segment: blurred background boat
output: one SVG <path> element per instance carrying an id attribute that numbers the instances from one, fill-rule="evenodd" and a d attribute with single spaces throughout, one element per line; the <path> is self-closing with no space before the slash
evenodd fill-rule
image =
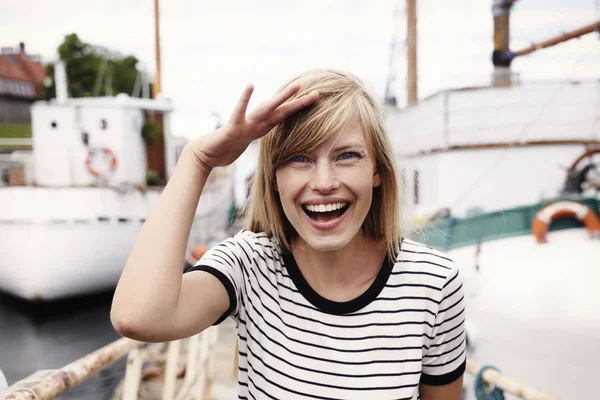
<path id="1" fill-rule="evenodd" d="M 31 108 L 33 151 L 17 151 L 4 155 L 7 186 L 0 187 L 0 203 L 11 205 L 0 209 L 0 290 L 20 298 L 37 301 L 50 301 L 70 296 L 87 295 L 112 289 L 116 284 L 134 241 L 171 175 L 187 139 L 173 136 L 170 129 L 170 115 L 173 110 L 172 103 L 165 97 L 137 98 L 121 93 L 115 96 L 68 98 L 66 88 L 66 74 L 63 62 L 55 65 L 57 93 L 56 99 L 35 102 Z M 216 169 L 211 176 L 198 206 L 189 240 L 188 263 L 194 263 L 194 248 L 213 239 L 228 228 L 230 208 L 233 202 L 233 185 L 230 169 Z M 158 163 L 158 176 L 148 177 L 149 162 Z"/>
<path id="2" fill-rule="evenodd" d="M 409 45 L 408 108 L 393 111 L 387 120 L 391 139 L 403 171 L 406 205 L 406 226 L 415 239 L 445 251 L 460 267 L 464 280 L 469 358 L 492 365 L 504 372 L 559 398 L 570 399 L 597 398 L 597 361 L 600 355 L 600 293 L 597 289 L 600 278 L 600 81 L 521 82 L 511 67 L 512 61 L 533 51 L 600 30 L 600 21 L 515 52 L 510 51 L 508 29 L 513 1 L 494 1 L 494 72 L 489 86 L 447 90 L 416 103 L 416 70 L 416 50 Z"/>

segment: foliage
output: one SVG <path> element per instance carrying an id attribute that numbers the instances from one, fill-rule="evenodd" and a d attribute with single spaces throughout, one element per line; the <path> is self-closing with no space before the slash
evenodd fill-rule
<path id="1" fill-rule="evenodd" d="M 32 138 L 31 129 L 31 124 L 0 124 L 0 138 L 4 139 L 5 138 Z"/>
<path id="2" fill-rule="evenodd" d="M 59 59 L 65 62 L 67 74 L 69 97 L 78 97 L 124 93 L 133 96 L 133 91 L 138 73 L 136 66 L 138 59 L 132 55 L 123 56 L 106 48 L 82 42 L 76 33 L 66 35 L 63 42 L 58 48 Z M 45 89 L 45 98 L 55 97 L 55 84 L 53 80 L 51 86 Z M 47 68 L 47 76 L 54 77 L 54 65 L 50 64 Z M 142 92 L 140 89 L 136 96 L 141 97 Z"/>
<path id="3" fill-rule="evenodd" d="M 160 179 L 159 175 L 156 171 L 149 169 L 146 173 L 146 184 L 149 186 L 155 186 L 159 184 L 160 183 Z"/>
<path id="4" fill-rule="evenodd" d="M 156 141 L 162 137 L 162 130 L 161 126 L 157 123 L 150 121 L 146 120 L 143 125 L 142 130 L 142 135 L 146 140 L 151 141 Z"/>

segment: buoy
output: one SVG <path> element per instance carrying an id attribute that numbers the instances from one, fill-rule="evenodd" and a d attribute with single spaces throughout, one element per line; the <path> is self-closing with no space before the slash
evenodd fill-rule
<path id="1" fill-rule="evenodd" d="M 194 259 L 199 260 L 207 251 L 208 250 L 204 244 L 201 243 L 197 245 L 192 249 L 191 254 L 194 258 Z"/>
<path id="2" fill-rule="evenodd" d="M 117 161 L 116 157 L 110 148 L 103 147 L 98 149 L 89 149 L 87 157 L 85 163 L 86 168 L 90 174 L 97 178 L 104 175 L 103 173 L 97 170 L 92 167 L 92 160 L 96 153 L 99 152 L 104 153 L 108 160 L 109 164 L 109 173 L 115 170 L 117 165 Z"/>
<path id="3" fill-rule="evenodd" d="M 582 203 L 574 201 L 557 201 L 544 207 L 534 216 L 532 224 L 532 232 L 538 243 L 546 243 L 548 228 L 553 221 L 563 218 L 576 218 L 583 222 L 591 235 L 596 235 L 600 234 L 600 220 L 593 211 L 589 207 Z"/>

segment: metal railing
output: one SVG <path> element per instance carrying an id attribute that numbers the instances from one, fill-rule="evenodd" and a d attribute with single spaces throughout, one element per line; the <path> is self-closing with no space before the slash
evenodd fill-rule
<path id="1" fill-rule="evenodd" d="M 13 146 L 17 147 L 24 146 L 32 146 L 33 142 L 31 138 L 1 138 L 0 141 L 0 146 Z"/>

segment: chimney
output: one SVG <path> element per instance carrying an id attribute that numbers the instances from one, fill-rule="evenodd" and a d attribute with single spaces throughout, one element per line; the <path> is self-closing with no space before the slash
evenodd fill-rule
<path id="1" fill-rule="evenodd" d="M 19 52 L 21 55 L 25 55 L 25 46 L 24 42 L 20 42 L 19 45 Z"/>
<path id="2" fill-rule="evenodd" d="M 56 97 L 56 101 L 62 103 L 66 102 L 68 98 L 68 89 L 65 61 L 58 61 L 55 65 L 55 79 Z"/>

